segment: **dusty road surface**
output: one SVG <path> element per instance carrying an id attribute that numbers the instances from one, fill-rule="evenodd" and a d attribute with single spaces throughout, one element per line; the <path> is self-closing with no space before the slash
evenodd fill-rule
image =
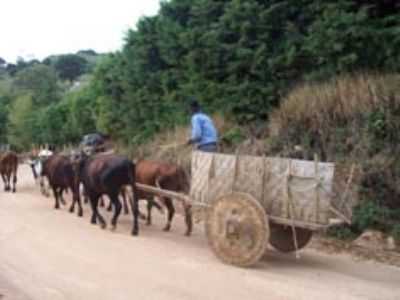
<path id="1" fill-rule="evenodd" d="M 19 174 L 18 193 L 12 194 L 0 193 L 0 292 L 2 300 L 19 299 L 53 300 L 64 299 L 100 300 L 147 299 L 202 299 L 266 299 L 270 300 L 277 299 L 336 299 L 400 299 L 400 269 L 375 263 L 355 262 L 348 256 L 329 256 L 310 250 L 303 251 L 299 261 L 292 255 L 283 255 L 270 250 L 255 269 L 241 269 L 225 265 L 215 258 L 208 247 L 199 224 L 195 229 L 193 237 L 183 237 L 184 228 L 182 218 L 177 217 L 169 234 L 161 230 L 165 217 L 155 212 L 155 223 L 151 228 L 142 224 L 139 238 L 130 236 L 131 217 L 126 215 L 121 218 L 117 231 L 103 230 L 89 223 L 90 210 L 88 206 L 84 207 L 84 217 L 80 218 L 67 212 L 66 206 L 56 212 L 53 208 L 53 200 L 41 196 L 35 187 L 28 168 L 21 166 Z"/>

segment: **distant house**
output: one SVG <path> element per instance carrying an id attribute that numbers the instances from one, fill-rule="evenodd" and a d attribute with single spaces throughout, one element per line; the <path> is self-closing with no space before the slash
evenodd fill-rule
<path id="1" fill-rule="evenodd" d="M 70 88 L 70 91 L 75 91 L 79 89 L 80 89 L 80 88 L 82 84 L 80 81 L 74 81 Z"/>

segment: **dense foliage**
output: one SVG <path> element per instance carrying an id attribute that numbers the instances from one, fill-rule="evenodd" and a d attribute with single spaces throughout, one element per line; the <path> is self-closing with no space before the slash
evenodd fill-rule
<path id="1" fill-rule="evenodd" d="M 186 96 L 197 96 L 209 110 L 227 112 L 241 122 L 267 118 L 269 112 L 296 82 L 310 80 L 323 80 L 338 74 L 365 70 L 400 71 L 400 55 L 397 50 L 400 46 L 400 13 L 395 1 L 341 1 L 279 1 L 233 0 L 229 1 L 191 0 L 175 0 L 162 3 L 159 15 L 143 18 L 137 25 L 137 30 L 129 31 L 122 51 L 114 55 L 99 68 L 96 77 L 100 95 L 98 103 L 102 128 L 116 134 L 128 142 L 139 135 L 145 137 L 160 129 L 183 121 Z"/>

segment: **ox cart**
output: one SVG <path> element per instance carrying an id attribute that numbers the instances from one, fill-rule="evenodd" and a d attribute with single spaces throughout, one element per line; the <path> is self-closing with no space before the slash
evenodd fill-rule
<path id="1" fill-rule="evenodd" d="M 322 163 L 317 160 L 312 161 L 267 157 L 260 157 L 199 152 L 195 151 L 192 156 L 192 177 L 190 195 L 184 195 L 137 183 L 138 188 L 161 196 L 166 196 L 185 202 L 193 207 L 194 212 L 198 208 L 205 208 L 205 232 L 210 246 L 216 256 L 224 262 L 242 267 L 254 265 L 265 252 L 268 243 L 277 250 L 283 252 L 296 251 L 306 246 L 311 239 L 314 231 L 323 230 L 335 224 L 351 221 L 351 207 L 346 205 L 351 177 L 341 189 L 340 193 L 335 193 L 334 179 L 336 166 L 332 163 Z"/>

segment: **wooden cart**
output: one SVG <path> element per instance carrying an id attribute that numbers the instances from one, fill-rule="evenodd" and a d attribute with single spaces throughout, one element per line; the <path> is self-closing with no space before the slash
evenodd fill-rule
<path id="1" fill-rule="evenodd" d="M 192 156 L 192 178 L 190 195 L 184 195 L 140 184 L 137 188 L 162 196 L 166 196 L 189 203 L 195 209 L 201 207 L 206 208 L 205 230 L 209 244 L 218 258 L 227 263 L 243 267 L 255 264 L 264 253 L 268 243 L 279 251 L 286 252 L 295 251 L 305 247 L 310 240 L 314 231 L 324 229 L 334 224 L 351 221 L 351 209 L 343 204 L 349 189 L 350 179 L 339 197 L 334 192 L 335 167 L 333 163 L 328 163 L 280 158 L 231 155 L 195 151 Z"/>

